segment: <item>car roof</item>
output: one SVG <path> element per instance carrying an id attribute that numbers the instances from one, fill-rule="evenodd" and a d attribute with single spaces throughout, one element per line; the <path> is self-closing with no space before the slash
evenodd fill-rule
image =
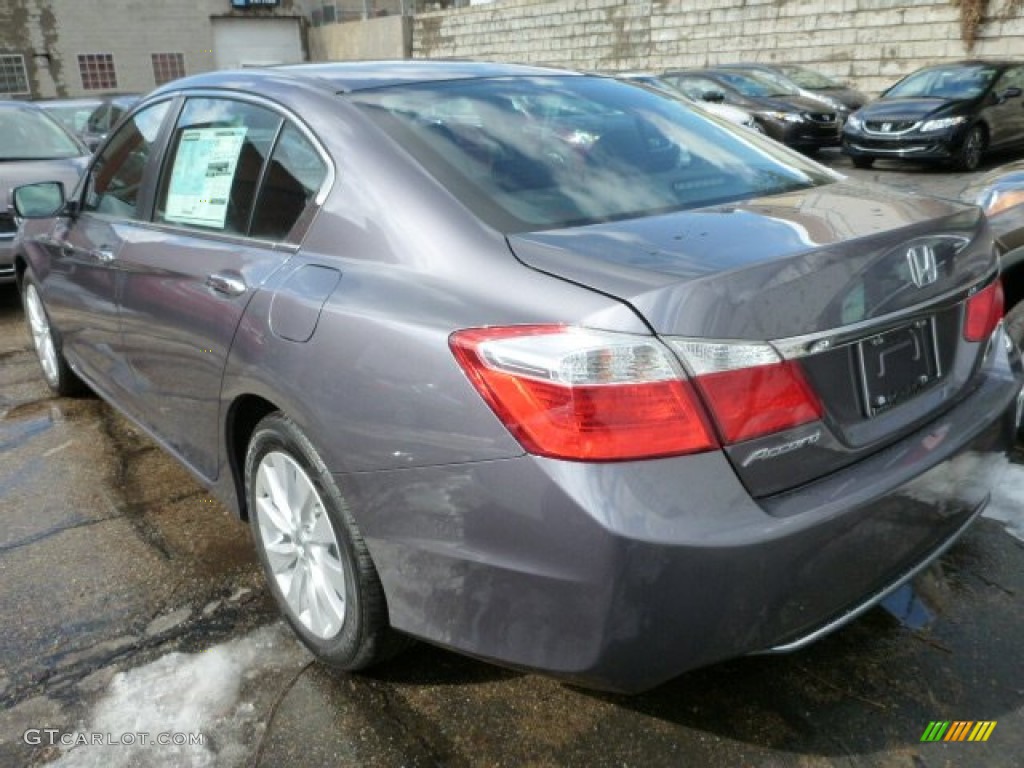
<path id="1" fill-rule="evenodd" d="M 776 70 L 785 65 L 750 62 L 729 62 L 731 63 L 718 64 L 713 68 L 724 69 L 749 69 Z M 791 66 L 799 66 L 797 65 L 788 65 Z"/>
<path id="2" fill-rule="evenodd" d="M 54 98 L 40 99 L 36 99 L 31 102 L 33 105 L 44 108 L 51 106 L 62 106 L 92 104 L 98 104 L 102 101 L 102 97 L 95 97 L 88 96 L 84 97 Z"/>
<path id="3" fill-rule="evenodd" d="M 997 59 L 988 60 L 982 59 L 973 59 L 948 62 L 943 62 L 920 68 L 914 71 L 919 71 L 957 67 L 976 67 L 981 66 L 994 67 L 1002 69 L 1014 66 L 1019 66 L 1024 65 L 1024 61 L 1020 61 Z"/>
<path id="4" fill-rule="evenodd" d="M 336 93 L 341 93 L 427 82 L 491 78 L 570 75 L 579 76 L 578 72 L 536 66 L 496 63 L 443 60 L 396 60 L 390 61 L 329 62 L 210 72 L 177 80 L 159 89 L 160 92 L 178 90 L 182 88 L 220 88 L 243 89 L 256 88 L 276 82 L 283 85 L 299 83 Z"/>
<path id="5" fill-rule="evenodd" d="M 42 111 L 40 107 L 32 101 L 13 100 L 0 100 L 0 108 L 8 109 L 17 108 L 38 111 Z"/>

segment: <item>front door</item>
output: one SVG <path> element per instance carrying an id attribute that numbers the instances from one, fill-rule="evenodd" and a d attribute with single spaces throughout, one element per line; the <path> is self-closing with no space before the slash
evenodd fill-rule
<path id="1" fill-rule="evenodd" d="M 46 277 L 47 300 L 55 326 L 61 328 L 65 354 L 78 366 L 93 385 L 102 390 L 115 390 L 131 386 L 131 377 L 120 359 L 120 334 L 117 304 L 121 281 L 119 258 L 124 240 L 135 227 L 144 208 L 141 192 L 148 177 L 154 173 L 152 151 L 171 101 L 162 101 L 143 109 L 126 122 L 92 163 L 87 174 L 78 215 L 59 220 L 47 244 L 51 254 L 51 271 Z"/>

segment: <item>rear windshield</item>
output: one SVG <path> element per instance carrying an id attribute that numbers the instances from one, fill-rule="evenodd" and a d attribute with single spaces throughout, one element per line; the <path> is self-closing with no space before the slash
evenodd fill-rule
<path id="1" fill-rule="evenodd" d="M 997 69 L 990 66 L 981 65 L 977 66 L 959 66 L 931 68 L 914 73 L 895 85 L 882 98 L 938 98 L 954 100 L 964 100 L 977 98 L 983 93 L 998 73 Z"/>
<path id="2" fill-rule="evenodd" d="M 845 88 L 842 84 L 814 71 L 791 65 L 783 65 L 778 68 L 785 76 L 802 88 L 813 90 L 831 90 Z"/>
<path id="3" fill-rule="evenodd" d="M 609 79 L 584 77 L 511 78 L 429 83 L 359 92 L 348 96 L 477 216 L 504 233 L 532 231 L 650 215 L 793 191 L 835 181 L 831 172 L 743 128 L 732 129 L 675 99 Z"/>
<path id="4" fill-rule="evenodd" d="M 0 109 L 0 161 L 57 159 L 81 156 L 84 152 L 70 135 L 51 118 L 43 113 L 34 109 L 22 108 Z"/>
<path id="5" fill-rule="evenodd" d="M 752 98 L 779 97 L 799 95 L 797 89 L 788 84 L 777 75 L 773 77 L 768 73 L 741 73 L 733 71 L 721 71 L 715 74 L 743 95 Z"/>

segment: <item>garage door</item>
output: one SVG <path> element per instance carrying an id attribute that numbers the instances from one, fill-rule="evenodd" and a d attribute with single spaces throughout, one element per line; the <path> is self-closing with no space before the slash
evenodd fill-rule
<path id="1" fill-rule="evenodd" d="M 219 70 L 251 66 L 262 66 L 302 62 L 304 59 L 298 18 L 221 18 L 213 20 L 215 62 Z"/>

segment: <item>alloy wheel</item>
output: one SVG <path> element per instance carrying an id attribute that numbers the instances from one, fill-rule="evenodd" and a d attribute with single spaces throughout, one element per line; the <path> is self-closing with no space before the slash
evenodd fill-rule
<path id="1" fill-rule="evenodd" d="M 979 130 L 976 128 L 971 130 L 965 139 L 965 144 L 963 150 L 963 166 L 965 170 L 973 170 L 977 168 L 980 163 L 983 145 L 983 136 Z"/>
<path id="2" fill-rule="evenodd" d="M 56 348 L 48 319 L 40 297 L 36 288 L 33 284 L 29 283 L 24 292 L 27 317 L 34 347 L 45 377 L 52 386 L 56 384 L 58 377 L 58 360 Z"/>
<path id="3" fill-rule="evenodd" d="M 261 542 L 273 577 L 290 611 L 315 636 L 322 639 L 333 637 L 341 630 L 346 614 L 346 579 L 341 547 L 321 497 L 306 471 L 288 454 L 272 450 L 262 457 L 256 471 L 254 489 Z"/>

